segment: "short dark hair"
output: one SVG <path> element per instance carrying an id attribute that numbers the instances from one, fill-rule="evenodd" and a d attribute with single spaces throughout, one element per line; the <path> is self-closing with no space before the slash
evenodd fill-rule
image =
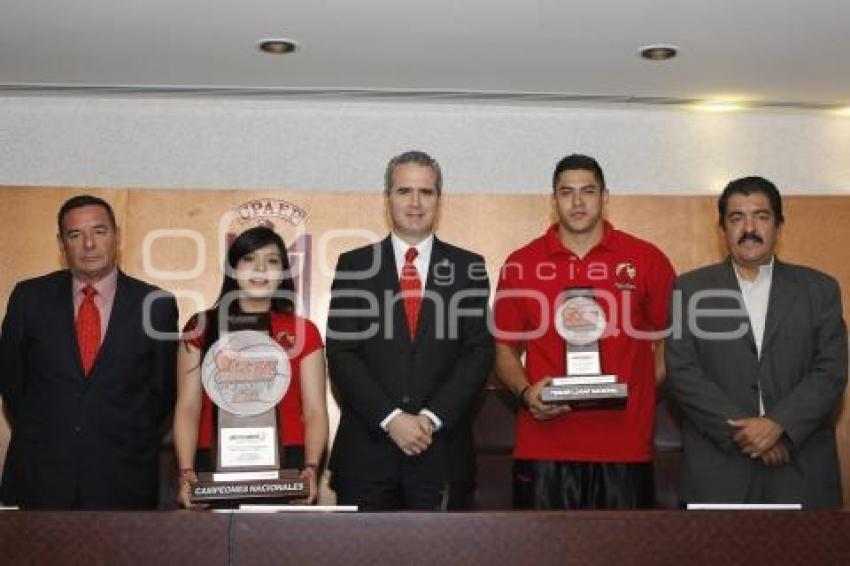
<path id="1" fill-rule="evenodd" d="M 64 228 L 63 224 L 64 216 L 70 211 L 74 209 L 86 206 L 100 206 L 105 209 L 111 225 L 113 229 L 117 228 L 114 212 L 108 202 L 98 197 L 87 195 L 78 195 L 70 198 L 63 203 L 58 212 L 57 219 L 58 233 L 61 238 Z"/>
<path id="2" fill-rule="evenodd" d="M 604 174 L 598 162 L 593 158 L 589 156 L 580 154 L 571 154 L 561 159 L 557 164 L 553 173 L 552 184 L 553 190 L 557 188 L 558 180 L 560 176 L 564 171 L 573 170 L 584 170 L 591 171 L 596 178 L 602 189 L 606 189 Z"/>
<path id="3" fill-rule="evenodd" d="M 725 227 L 725 219 L 728 208 L 728 201 L 731 196 L 737 194 L 748 196 L 755 193 L 760 193 L 765 195 L 769 200 L 774 217 L 775 225 L 781 225 L 784 221 L 781 196 L 775 184 L 765 178 L 758 176 L 748 176 L 731 181 L 725 188 L 719 198 L 718 202 L 719 224 L 721 227 Z"/>
<path id="4" fill-rule="evenodd" d="M 396 167 L 400 165 L 410 163 L 431 168 L 434 172 L 436 177 L 435 185 L 438 196 L 441 196 L 443 179 L 441 169 L 437 160 L 421 150 L 410 150 L 393 157 L 388 163 L 385 173 L 385 194 L 389 195 L 392 185 L 392 176 Z"/>

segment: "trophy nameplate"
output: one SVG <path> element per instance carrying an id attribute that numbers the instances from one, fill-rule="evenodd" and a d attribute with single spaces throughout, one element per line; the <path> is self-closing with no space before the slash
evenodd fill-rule
<path id="1" fill-rule="evenodd" d="M 295 498 L 306 498 L 309 491 L 298 470 L 282 468 L 277 417 L 277 405 L 286 393 L 291 377 L 290 361 L 284 349 L 269 336 L 266 323 L 264 330 L 250 330 L 222 331 L 221 336 L 206 352 L 201 367 L 202 384 L 207 394 L 218 409 L 215 439 L 216 472 L 198 472 L 198 481 L 192 488 L 190 497 L 193 502 L 206 503 L 237 503 L 241 500 L 263 499 L 273 503 Z"/>
<path id="2" fill-rule="evenodd" d="M 607 324 L 605 314 L 595 298 L 593 288 L 574 288 L 566 291 L 564 302 L 555 311 L 555 327 L 558 333 L 565 341 L 565 376 L 553 378 L 541 391 L 541 401 L 550 404 L 568 404 L 573 408 L 624 408 L 628 395 L 628 384 L 618 382 L 617 376 L 602 373 L 599 346 L 599 341 L 605 332 Z"/>

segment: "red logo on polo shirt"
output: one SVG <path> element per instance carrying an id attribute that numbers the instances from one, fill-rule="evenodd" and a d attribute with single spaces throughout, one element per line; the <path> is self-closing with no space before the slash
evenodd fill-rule
<path id="1" fill-rule="evenodd" d="M 615 269 L 615 286 L 621 290 L 632 290 L 636 289 L 636 285 L 637 269 L 633 263 L 629 262 L 619 262 Z"/>
<path id="2" fill-rule="evenodd" d="M 285 331 L 281 331 L 275 335 L 275 339 L 286 349 L 291 349 L 295 347 L 295 337 L 290 333 Z"/>

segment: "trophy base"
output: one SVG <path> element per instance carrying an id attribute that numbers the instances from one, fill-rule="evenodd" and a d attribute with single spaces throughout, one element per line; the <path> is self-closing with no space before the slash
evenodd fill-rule
<path id="1" fill-rule="evenodd" d="M 628 385 L 624 383 L 570 384 L 558 383 L 544 387 L 541 391 L 541 400 L 548 404 L 567 404 L 576 409 L 624 409 L 628 396 Z"/>
<path id="2" fill-rule="evenodd" d="M 285 502 L 289 500 L 306 498 L 309 494 L 309 486 L 300 477 L 300 472 L 294 468 L 268 471 L 223 473 L 219 472 L 201 472 L 197 474 L 198 482 L 193 486 L 190 498 L 193 503 L 238 504 L 247 500 L 254 502 Z"/>

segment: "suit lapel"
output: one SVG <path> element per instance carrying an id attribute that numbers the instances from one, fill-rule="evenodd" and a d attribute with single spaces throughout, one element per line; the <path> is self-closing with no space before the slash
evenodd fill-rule
<path id="1" fill-rule="evenodd" d="M 745 310 L 745 305 L 741 294 L 741 290 L 731 258 L 730 256 L 726 261 L 718 265 L 718 270 L 717 274 L 718 280 L 718 288 L 725 290 L 731 291 L 738 294 L 740 308 Z M 747 331 L 744 337 L 748 347 L 755 357 L 759 357 L 755 342 L 751 323 L 747 314 L 745 321 L 748 327 Z"/>
<path id="2" fill-rule="evenodd" d="M 762 352 L 764 352 L 776 334 L 783 320 L 786 316 L 794 302 L 797 292 L 797 288 L 787 266 L 775 259 L 772 276 L 762 347 Z"/>
<path id="3" fill-rule="evenodd" d="M 84 376 L 77 338 L 72 279 L 69 271 L 66 271 L 64 275 L 59 282 L 57 297 L 57 305 L 61 306 L 56 309 L 57 313 L 57 323 L 62 331 L 62 336 L 67 336 L 69 339 L 64 341 L 66 359 L 71 360 L 75 368 L 74 375 L 77 380 L 82 380 Z"/>
<path id="4" fill-rule="evenodd" d="M 390 294 L 389 300 L 392 305 L 392 332 L 393 342 L 407 350 L 411 348 L 411 343 L 403 302 L 400 297 L 401 291 L 395 256 L 390 237 L 389 236 L 380 243 L 381 260 L 375 287 L 376 297 L 381 304 L 385 304 L 386 296 L 384 295 L 388 290 Z"/>
<path id="5" fill-rule="evenodd" d="M 106 332 L 93 366 L 89 379 L 95 378 L 102 358 L 109 356 L 111 351 L 116 347 L 115 345 L 121 332 L 121 322 L 128 320 L 133 303 L 131 299 L 128 295 L 129 291 L 126 282 L 126 276 L 119 270 L 116 290 Z"/>
<path id="6" fill-rule="evenodd" d="M 435 277 L 435 273 L 445 265 L 448 264 L 448 261 L 443 243 L 435 237 L 433 242 L 431 254 L 425 280 L 424 287 L 425 292 L 420 312 L 416 336 L 416 341 L 419 342 L 425 336 L 427 336 L 436 319 L 437 309 L 438 303 L 432 298 L 428 298 L 429 295 L 439 295 L 444 303 L 445 298 L 445 285 L 436 285 Z"/>

